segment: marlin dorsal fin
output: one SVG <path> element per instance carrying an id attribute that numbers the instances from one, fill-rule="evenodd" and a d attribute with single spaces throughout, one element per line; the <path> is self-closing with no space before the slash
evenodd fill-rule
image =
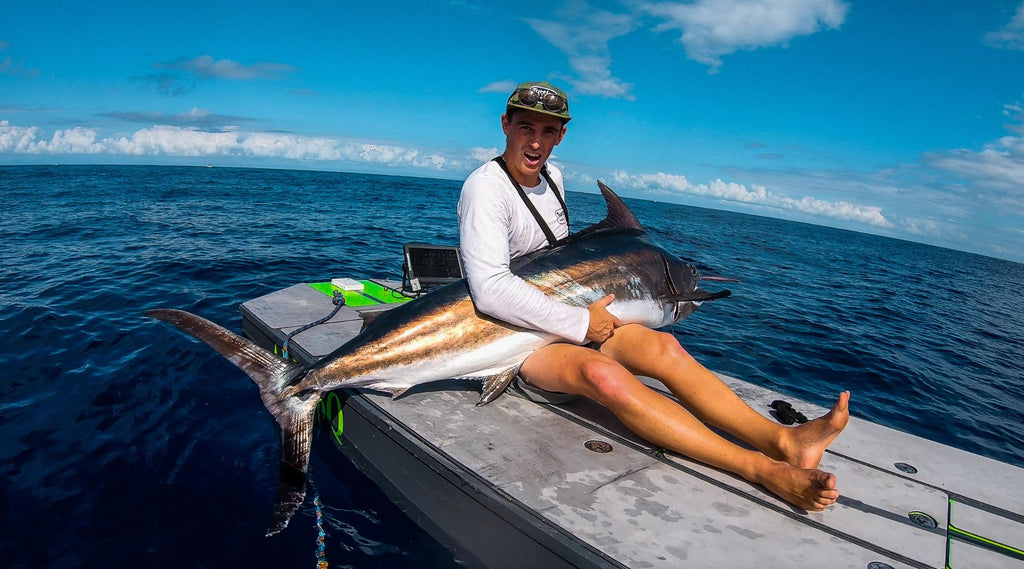
<path id="1" fill-rule="evenodd" d="M 598 179 L 597 184 L 605 199 L 607 207 L 607 217 L 598 224 L 610 228 L 635 229 L 643 231 L 644 229 L 638 219 L 628 206 L 606 185 Z"/>
<path id="2" fill-rule="evenodd" d="M 595 231 L 610 229 L 632 229 L 645 231 L 636 216 L 626 204 L 607 186 L 602 181 L 596 181 L 606 202 L 607 212 L 605 219 L 573 235 L 572 238 L 579 238 Z"/>

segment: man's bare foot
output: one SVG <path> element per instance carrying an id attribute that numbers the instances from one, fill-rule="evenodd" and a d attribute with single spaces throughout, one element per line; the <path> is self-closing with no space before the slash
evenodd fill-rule
<path id="1" fill-rule="evenodd" d="M 796 427 L 784 429 L 778 446 L 780 451 L 776 457 L 795 467 L 803 469 L 812 469 L 817 468 L 825 450 L 845 428 L 849 420 L 849 403 L 850 395 L 849 391 L 842 392 L 831 411 L 820 417 Z"/>
<path id="2" fill-rule="evenodd" d="M 766 487 L 770 491 L 787 502 L 799 508 L 809 511 L 822 511 L 835 502 L 839 496 L 839 492 L 836 488 L 836 479 L 834 475 L 817 469 L 807 469 L 797 468 L 783 462 L 772 461 L 755 481 Z"/>

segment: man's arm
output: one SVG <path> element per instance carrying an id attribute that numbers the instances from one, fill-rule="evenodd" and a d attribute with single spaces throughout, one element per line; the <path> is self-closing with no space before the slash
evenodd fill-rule
<path id="1" fill-rule="evenodd" d="M 460 244 L 471 295 L 478 310 L 493 317 L 517 326 L 551 333 L 575 343 L 582 343 L 590 337 L 591 310 L 566 304 L 549 298 L 538 289 L 512 273 L 509 267 L 511 254 L 508 245 L 508 227 L 511 218 L 510 205 L 496 196 L 493 188 L 467 181 L 462 193 L 459 206 Z M 603 330 L 607 328 L 606 318 L 598 317 L 598 327 Z M 602 306 L 598 311 L 614 319 Z"/>

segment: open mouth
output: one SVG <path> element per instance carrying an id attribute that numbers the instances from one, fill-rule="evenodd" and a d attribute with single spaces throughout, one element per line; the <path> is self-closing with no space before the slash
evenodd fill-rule
<path id="1" fill-rule="evenodd" d="M 541 160 L 541 155 L 536 153 L 527 152 L 523 154 L 528 164 L 532 166 L 535 166 L 539 164 Z"/>

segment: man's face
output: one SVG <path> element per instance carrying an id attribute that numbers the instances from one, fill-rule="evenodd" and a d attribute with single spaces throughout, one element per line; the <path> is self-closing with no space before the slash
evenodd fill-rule
<path id="1" fill-rule="evenodd" d="M 524 186 L 531 187 L 540 184 L 540 170 L 550 155 L 554 147 L 560 143 L 566 131 L 560 118 L 525 110 L 521 110 L 514 113 L 510 120 L 507 115 L 502 115 L 502 125 L 506 138 L 506 149 L 503 156 L 514 179 Z"/>

